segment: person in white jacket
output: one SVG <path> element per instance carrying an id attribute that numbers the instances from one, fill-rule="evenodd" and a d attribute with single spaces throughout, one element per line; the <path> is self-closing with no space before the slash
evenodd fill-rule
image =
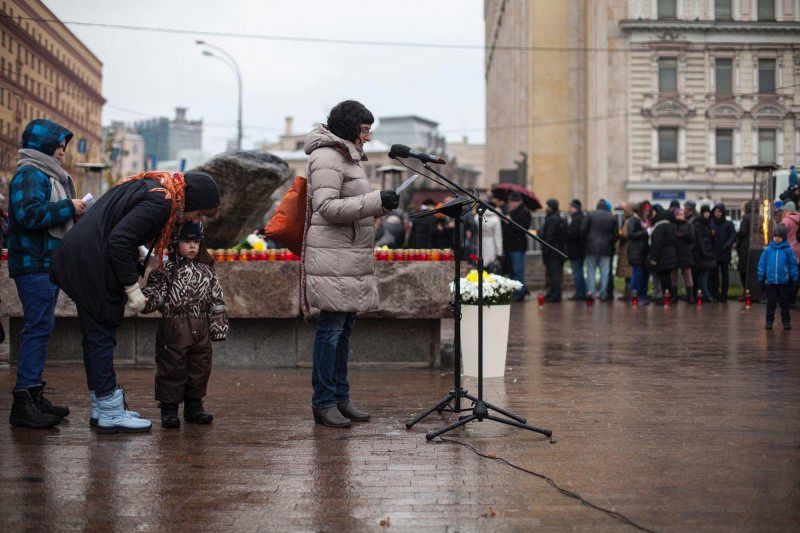
<path id="1" fill-rule="evenodd" d="M 483 223 L 481 236 L 482 242 L 482 253 L 484 269 L 489 270 L 493 263 L 502 255 L 503 251 L 502 220 L 496 214 L 490 211 L 486 211 L 483 216 Z"/>

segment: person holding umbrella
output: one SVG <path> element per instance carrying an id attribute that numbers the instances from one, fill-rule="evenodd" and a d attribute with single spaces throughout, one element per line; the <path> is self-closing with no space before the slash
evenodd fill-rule
<path id="1" fill-rule="evenodd" d="M 506 207 L 503 211 L 513 221 L 528 229 L 533 221 L 530 212 L 541 208 L 542 204 L 533 192 L 520 185 L 513 183 L 501 183 L 491 188 L 492 197 L 498 200 L 507 202 Z M 506 258 L 506 271 L 509 276 L 523 283 L 523 287 L 515 296 L 515 301 L 521 300 L 530 291 L 524 286 L 525 280 L 524 258 L 528 247 L 528 239 L 519 228 L 515 228 L 505 223 L 503 227 L 504 251 Z"/>

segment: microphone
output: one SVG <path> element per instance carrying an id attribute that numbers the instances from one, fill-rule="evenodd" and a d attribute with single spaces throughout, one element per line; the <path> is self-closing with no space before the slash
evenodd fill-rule
<path id="1" fill-rule="evenodd" d="M 408 158 L 408 157 L 417 159 L 425 163 L 442 164 L 446 164 L 446 161 L 439 157 L 433 155 L 412 151 L 408 146 L 399 144 L 392 145 L 388 155 L 391 159 L 404 158 Z"/>

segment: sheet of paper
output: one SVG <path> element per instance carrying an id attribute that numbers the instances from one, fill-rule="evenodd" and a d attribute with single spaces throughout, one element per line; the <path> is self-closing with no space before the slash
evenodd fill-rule
<path id="1" fill-rule="evenodd" d="M 404 190 L 412 184 L 419 176 L 418 174 L 414 174 L 400 185 L 395 191 L 398 195 Z"/>
<path id="2" fill-rule="evenodd" d="M 93 205 L 94 201 L 93 195 L 90 193 L 88 193 L 81 199 L 85 202 L 87 209 L 89 208 Z"/>

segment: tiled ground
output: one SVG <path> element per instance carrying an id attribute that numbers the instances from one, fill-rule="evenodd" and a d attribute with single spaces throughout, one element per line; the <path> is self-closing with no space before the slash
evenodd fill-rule
<path id="1" fill-rule="evenodd" d="M 391 531 L 428 531 L 633 530 L 630 526 L 564 496 L 544 481 L 449 442 L 426 443 L 424 432 L 443 424 L 433 416 L 409 432 L 404 429 L 405 420 L 446 393 L 452 376 L 433 370 L 359 369 L 350 372 L 355 401 L 373 414 L 373 421 L 345 431 L 315 427 L 309 414 L 310 370 L 214 371 L 207 406 L 218 416 L 213 425 L 132 436 L 99 436 L 88 429 L 81 367 L 51 367 L 46 376 L 57 390 L 54 397 L 74 407 L 72 416 L 58 429 L 47 431 L 13 430 L 3 421 L 0 427 L 0 521 L 4 531 L 28 529 L 235 531 L 265 530 L 336 531 L 386 530 L 378 522 L 389 515 Z M 740 304 L 631 309 L 618 303 L 587 308 L 580 304 L 549 305 L 541 311 L 531 302 L 513 308 L 508 376 L 487 384 L 487 398 L 555 431 L 555 441 L 487 421 L 450 436 L 555 479 L 557 483 L 648 528 L 660 531 L 796 531 L 800 522 L 800 331 L 763 331 L 763 306 L 745 312 Z M 158 417 L 152 398 L 152 369 L 121 368 L 118 373 L 131 403 L 149 417 Z M 10 390 L 14 369 L 0 369 L 0 389 Z M 0 393 L 0 416 L 7 417 L 11 394 Z"/>

